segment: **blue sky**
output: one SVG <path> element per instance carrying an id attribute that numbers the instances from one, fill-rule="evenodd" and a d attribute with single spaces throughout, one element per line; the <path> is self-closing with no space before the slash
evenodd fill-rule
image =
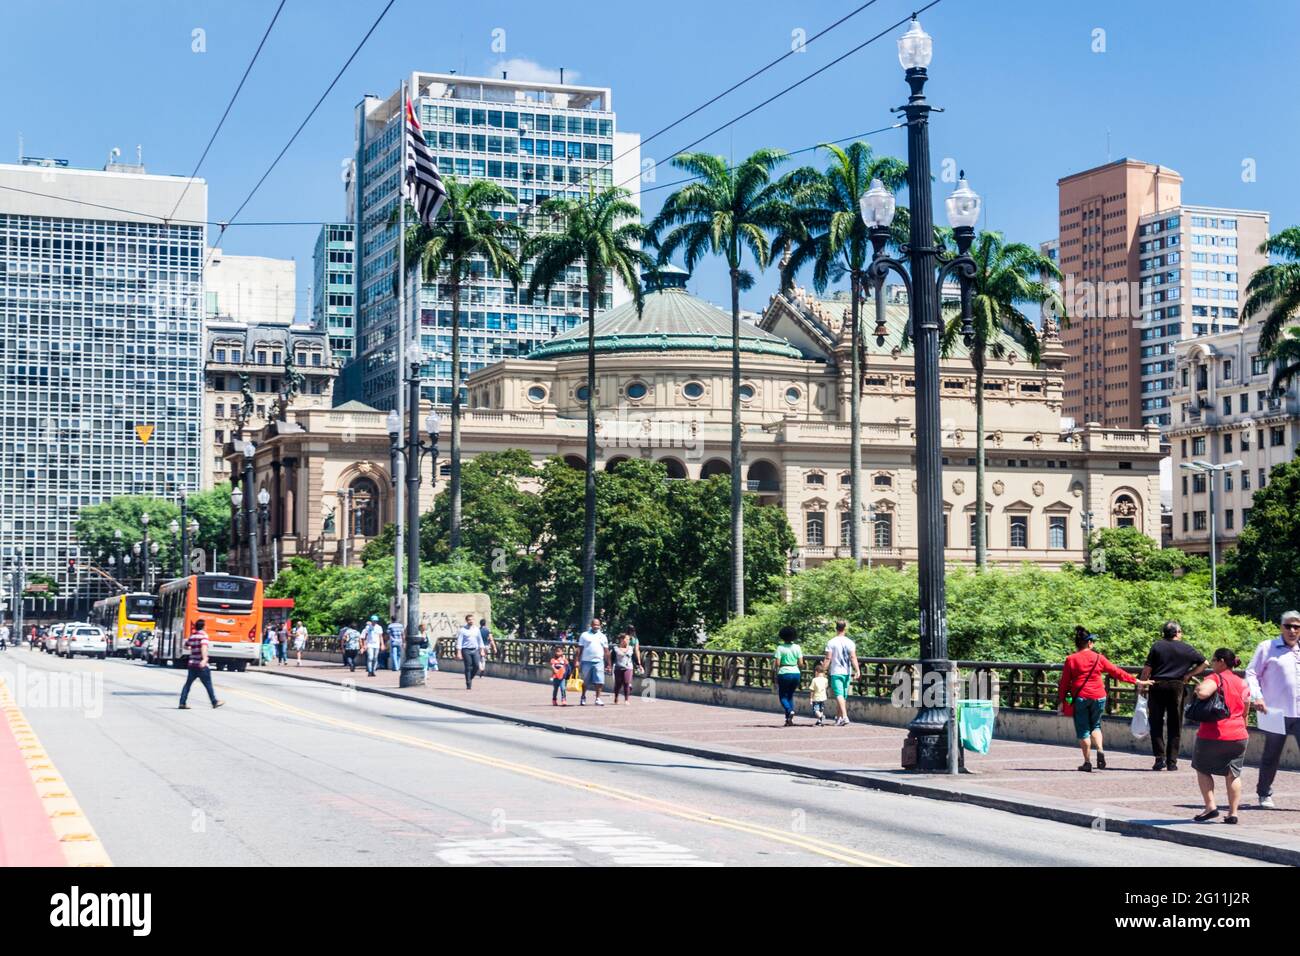
<path id="1" fill-rule="evenodd" d="M 986 201 L 986 225 L 1033 244 L 1055 235 L 1057 178 L 1107 160 L 1125 156 L 1172 166 L 1184 175 L 1184 201 L 1270 211 L 1273 231 L 1300 222 L 1300 195 L 1295 188 L 1300 127 L 1295 121 L 1295 37 L 1300 31 L 1300 4 L 1267 0 L 1061 3 L 1041 0 L 944 0 L 921 19 L 936 41 L 929 98 L 946 109 L 931 124 L 935 174 L 947 157 L 963 168 Z M 502 58 L 566 70 L 580 82 L 612 87 L 620 128 L 649 135 L 789 48 L 793 30 L 811 36 L 858 5 L 858 1 L 614 3 L 573 0 L 561 5 L 491 2 L 445 4 L 400 0 L 241 218 L 248 220 L 324 220 L 344 213 L 340 163 L 351 151 L 353 107 L 364 92 L 389 93 L 410 69 L 490 72 Z M 120 3 L 49 1 L 8 5 L 0 47 L 0 157 L 13 162 L 22 133 L 27 155 L 65 157 L 75 165 L 100 166 L 113 145 L 132 158 L 139 143 L 151 172 L 189 173 L 276 6 L 271 0 L 187 0 Z M 290 0 L 201 173 L 210 183 L 210 218 L 228 218 L 307 111 L 382 7 L 385 0 Z M 890 35 L 697 147 L 738 158 L 760 145 L 795 149 L 885 126 L 907 94 Z M 875 5 L 690 121 L 645 146 L 645 155 L 661 159 L 906 15 L 918 0 L 877 0 Z M 232 228 L 222 242 L 227 252 L 297 258 L 300 310 L 305 316 L 315 227 Z M 714 261 L 700 269 L 692 290 L 721 304 L 728 299 L 725 271 Z M 905 134 L 900 129 L 871 137 L 877 151 L 903 155 Z M 759 308 L 776 284 L 769 272 L 743 302 Z M 647 194 L 645 212 L 653 215 L 667 190 Z M 191 51 L 195 28 L 205 30 L 206 53 Z M 505 52 L 491 50 L 495 29 L 505 30 Z M 938 214 L 949 183 L 935 183 Z M 1254 163 L 1255 182 L 1242 181 L 1246 160 Z M 658 173 L 660 183 L 680 175 L 665 165 Z M 1104 52 L 1094 52 L 1097 30 L 1104 30 Z"/>

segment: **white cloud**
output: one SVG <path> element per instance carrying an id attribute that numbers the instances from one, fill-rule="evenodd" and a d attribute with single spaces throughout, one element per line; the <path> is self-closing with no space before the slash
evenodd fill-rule
<path id="1" fill-rule="evenodd" d="M 560 69 L 545 67 L 533 60 L 522 58 L 512 58 L 497 61 L 493 66 L 490 75 L 498 76 L 504 71 L 509 79 L 523 82 L 560 83 Z M 576 70 L 565 68 L 564 82 L 573 83 L 580 79 L 580 73 Z"/>

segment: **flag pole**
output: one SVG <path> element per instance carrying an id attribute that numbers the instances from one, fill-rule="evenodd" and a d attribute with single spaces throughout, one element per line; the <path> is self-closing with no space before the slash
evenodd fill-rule
<path id="1" fill-rule="evenodd" d="M 406 121 L 407 84 L 404 78 L 400 84 L 400 100 L 398 116 L 401 147 L 398 182 L 399 230 L 397 239 L 399 270 L 398 296 L 396 304 L 396 376 L 394 386 L 394 407 L 400 420 L 404 420 L 405 328 L 406 263 L 405 258 L 407 144 Z M 393 620 L 400 619 L 403 593 L 404 523 L 405 514 L 404 487 L 405 455 L 396 455 L 392 457 L 393 467 L 394 520 L 395 534 L 394 563 Z"/>

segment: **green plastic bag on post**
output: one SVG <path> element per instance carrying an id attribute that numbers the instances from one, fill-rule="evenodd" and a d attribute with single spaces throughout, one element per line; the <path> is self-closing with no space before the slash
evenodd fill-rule
<path id="1" fill-rule="evenodd" d="M 984 754 L 988 754 L 993 734 L 995 715 L 992 701 L 973 699 L 957 701 L 958 724 L 961 742 L 964 749 L 972 752 Z"/>

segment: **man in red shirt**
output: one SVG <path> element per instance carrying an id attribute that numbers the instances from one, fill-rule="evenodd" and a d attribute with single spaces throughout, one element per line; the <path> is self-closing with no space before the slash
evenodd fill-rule
<path id="1" fill-rule="evenodd" d="M 223 706 L 224 702 L 216 698 L 211 680 L 209 660 L 209 639 L 205 629 L 205 621 L 199 619 L 195 624 L 194 631 L 187 641 L 189 654 L 187 678 L 180 697 L 179 709 L 190 709 L 186 701 L 191 685 L 196 679 L 201 681 L 209 696 L 213 709 Z"/>
<path id="2" fill-rule="evenodd" d="M 1152 681 L 1137 679 L 1112 663 L 1095 649 L 1094 636 L 1077 627 L 1076 632 L 1076 653 L 1067 657 L 1064 663 L 1058 689 L 1061 714 L 1072 715 L 1084 762 L 1076 769 L 1091 773 L 1090 751 L 1095 748 L 1097 755 L 1097 769 L 1106 768 L 1101 727 L 1101 720 L 1106 705 L 1106 689 L 1104 678 L 1107 674 L 1126 683 L 1133 683 L 1143 688 L 1151 686 Z"/>

